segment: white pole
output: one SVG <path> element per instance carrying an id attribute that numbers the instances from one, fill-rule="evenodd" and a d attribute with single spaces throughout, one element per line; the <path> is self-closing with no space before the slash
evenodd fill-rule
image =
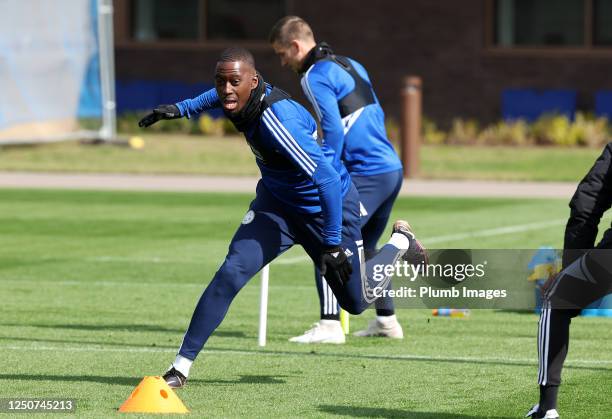
<path id="1" fill-rule="evenodd" d="M 258 345 L 262 347 L 266 345 L 267 317 L 268 294 L 269 282 L 269 265 L 265 265 L 261 272 L 261 279 L 260 302 L 259 325 L 258 341 Z"/>
<path id="2" fill-rule="evenodd" d="M 103 140 L 113 140 L 116 136 L 116 117 L 115 84 L 114 51 L 113 24 L 113 4 L 112 0 L 98 0 L 98 29 L 99 47 L 101 86 L 102 99 L 103 103 L 103 124 L 100 135 Z"/>

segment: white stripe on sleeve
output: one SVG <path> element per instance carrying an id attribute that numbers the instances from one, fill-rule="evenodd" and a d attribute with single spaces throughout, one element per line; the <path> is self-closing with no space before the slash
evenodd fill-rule
<path id="1" fill-rule="evenodd" d="M 308 175 L 312 176 L 317 166 L 310 156 L 305 152 L 269 108 L 263 112 L 263 120 L 265 125 L 273 134 L 275 138 Z"/>

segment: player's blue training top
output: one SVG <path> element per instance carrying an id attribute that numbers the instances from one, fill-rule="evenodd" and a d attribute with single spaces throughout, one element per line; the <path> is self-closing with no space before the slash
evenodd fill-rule
<path id="1" fill-rule="evenodd" d="M 342 219 L 342 200 L 348 191 L 351 183 L 348 173 L 344 166 L 334 158 L 334 152 L 329 146 L 320 146 L 316 140 L 316 123 L 308 111 L 280 90 L 274 88 L 274 92 L 282 92 L 281 100 L 270 101 L 271 104 L 262 106 L 260 115 L 243 132 L 254 154 L 261 173 L 263 183 L 274 196 L 291 208 L 304 213 L 314 213 L 323 212 L 324 221 L 323 244 L 331 246 L 339 245 L 341 241 Z M 182 115 L 188 117 L 213 108 L 222 107 L 216 89 L 212 89 L 193 99 L 184 100 L 176 104 Z M 266 100 L 273 91 L 272 86 L 266 84 Z"/>
<path id="2" fill-rule="evenodd" d="M 384 121 L 384 113 L 374 92 L 368 75 L 364 67 L 352 59 L 334 55 L 327 44 L 319 43 L 309 54 L 304 61 L 301 83 L 304 93 L 312 104 L 322 129 L 324 142 L 332 147 L 342 159 L 350 174 L 369 176 L 394 171 L 402 168 L 401 162 L 387 137 Z"/>

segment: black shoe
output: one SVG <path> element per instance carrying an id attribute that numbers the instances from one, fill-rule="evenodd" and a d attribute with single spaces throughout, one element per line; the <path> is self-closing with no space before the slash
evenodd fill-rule
<path id="1" fill-rule="evenodd" d="M 403 255 L 402 259 L 407 262 L 414 265 L 422 264 L 427 265 L 428 261 L 428 256 L 425 248 L 416 238 L 409 223 L 403 220 L 397 220 L 393 226 L 393 233 L 397 233 L 402 234 L 408 238 L 409 242 L 409 248 Z"/>
<path id="2" fill-rule="evenodd" d="M 180 372 L 173 367 L 163 375 L 163 379 L 167 382 L 168 386 L 174 389 L 181 388 L 185 386 L 187 378 Z"/>
<path id="3" fill-rule="evenodd" d="M 539 419 L 559 419 L 559 415 L 556 409 L 551 409 L 545 412 L 540 409 L 539 404 L 535 404 L 531 409 L 525 416 L 526 418 Z"/>

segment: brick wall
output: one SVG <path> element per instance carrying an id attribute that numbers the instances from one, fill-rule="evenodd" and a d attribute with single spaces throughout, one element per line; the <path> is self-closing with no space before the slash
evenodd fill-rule
<path id="1" fill-rule="evenodd" d="M 445 126 L 455 117 L 472 117 L 486 122 L 500 117 L 500 99 L 502 90 L 509 87 L 568 88 L 579 91 L 579 108 L 592 109 L 594 92 L 600 89 L 612 89 L 612 51 L 589 54 L 584 52 L 552 53 L 525 52 L 501 53 L 485 48 L 486 0 L 385 0 L 362 2 L 343 0 L 310 1 L 292 1 L 292 11 L 310 22 L 318 40 L 327 40 L 338 53 L 357 59 L 367 68 L 386 113 L 399 118 L 401 79 L 407 74 L 421 75 L 424 85 L 424 113 Z M 193 82 L 211 79 L 216 58 L 223 46 L 194 49 L 164 48 L 118 47 L 116 51 L 117 78 L 173 79 Z M 297 78 L 286 69 L 281 69 L 277 59 L 265 44 L 251 48 L 260 70 L 266 78 L 305 102 Z"/>

